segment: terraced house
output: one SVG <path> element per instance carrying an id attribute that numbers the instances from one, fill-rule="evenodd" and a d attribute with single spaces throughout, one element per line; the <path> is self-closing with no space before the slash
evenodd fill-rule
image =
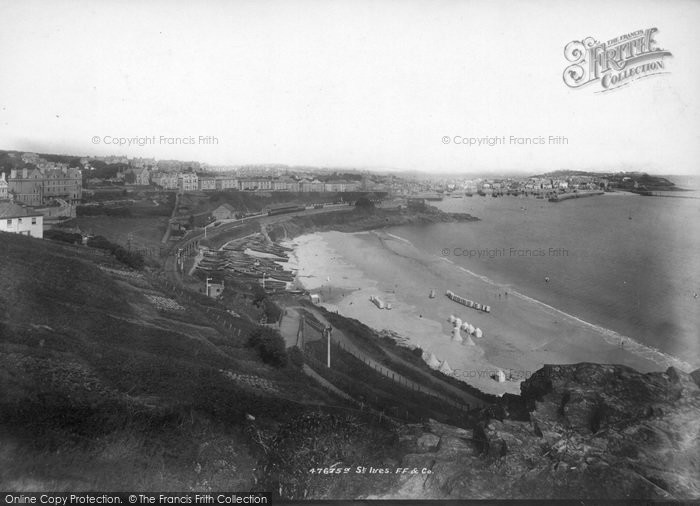
<path id="1" fill-rule="evenodd" d="M 69 168 L 62 164 L 51 167 L 12 169 L 8 181 L 8 193 L 13 194 L 15 201 L 31 206 L 40 206 L 48 204 L 52 199 L 62 199 L 71 204 L 77 204 L 82 199 L 82 172 L 76 168 Z"/>
<path id="2" fill-rule="evenodd" d="M 3 172 L 1 173 L 0 174 L 0 200 L 7 199 L 8 197 L 8 184 L 5 178 L 5 173 Z"/>

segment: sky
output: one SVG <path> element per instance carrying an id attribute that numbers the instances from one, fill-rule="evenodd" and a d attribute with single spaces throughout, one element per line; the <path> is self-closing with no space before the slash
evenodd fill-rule
<path id="1" fill-rule="evenodd" d="M 482 172 L 537 173 L 552 170 L 639 170 L 662 174 L 697 174 L 700 155 L 700 34 L 700 2 L 687 0 L 571 1 L 264 0 L 260 1 L 0 1 L 0 149 L 87 155 L 118 155 L 202 161 L 214 165 L 273 163 L 332 167 L 389 168 L 446 173 Z M 561 78 L 569 63 L 563 54 L 566 44 L 589 36 L 602 41 L 656 26 L 655 43 L 673 54 L 664 59 L 665 72 L 604 93 L 599 83 L 572 89 Z M 504 145 L 465 145 L 463 138 L 504 137 Z M 511 137 L 544 139 L 545 144 L 511 144 Z M 566 136 L 567 144 L 549 144 L 549 136 Z"/>

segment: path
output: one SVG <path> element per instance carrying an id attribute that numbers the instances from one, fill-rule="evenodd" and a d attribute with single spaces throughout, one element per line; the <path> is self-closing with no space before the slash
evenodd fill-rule
<path id="1" fill-rule="evenodd" d="M 297 310 L 293 308 L 285 308 L 281 323 L 279 330 L 285 341 L 287 348 L 299 345 L 298 338 L 300 319 L 301 317 Z"/>

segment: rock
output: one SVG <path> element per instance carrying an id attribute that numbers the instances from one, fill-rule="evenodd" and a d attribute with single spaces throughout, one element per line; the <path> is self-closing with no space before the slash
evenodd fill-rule
<path id="1" fill-rule="evenodd" d="M 478 453 L 475 447 L 471 442 L 459 437 L 445 436 L 440 439 L 438 449 L 438 456 L 442 458 L 446 458 L 450 455 L 454 455 L 458 454 L 465 455 L 474 456 Z"/>
<path id="2" fill-rule="evenodd" d="M 429 451 L 433 451 L 437 449 L 437 447 L 440 442 L 440 437 L 433 434 L 428 433 L 421 436 L 417 439 L 417 447 L 421 450 Z"/>
<path id="3" fill-rule="evenodd" d="M 689 374 L 692 376 L 691 377 L 697 385 L 700 385 L 700 369 L 698 369 Z"/>
<path id="4" fill-rule="evenodd" d="M 673 368 L 666 371 L 643 374 L 624 366 L 581 363 L 561 366 L 547 365 L 522 383 L 520 399 L 504 399 L 510 409 L 501 410 L 502 419 L 482 419 L 471 431 L 430 420 L 419 437 L 426 452 L 404 456 L 401 465 L 430 466 L 432 474 L 404 477 L 384 498 L 423 499 L 561 499 L 584 498 L 592 500 L 690 500 L 700 498 L 700 389 L 697 371 L 691 375 Z"/>

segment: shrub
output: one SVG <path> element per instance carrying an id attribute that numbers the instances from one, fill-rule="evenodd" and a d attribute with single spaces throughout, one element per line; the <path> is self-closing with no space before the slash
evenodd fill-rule
<path id="1" fill-rule="evenodd" d="M 102 236 L 96 236 L 88 239 L 87 244 L 88 246 L 100 249 L 106 250 L 113 254 L 118 261 L 131 268 L 139 270 L 143 268 L 145 263 L 143 255 L 137 252 L 132 252 L 128 251 L 119 245 L 111 242 Z"/>
<path id="2" fill-rule="evenodd" d="M 288 351 L 288 357 L 291 364 L 300 369 L 304 366 L 304 357 L 302 352 L 299 347 L 295 346 Z"/>
<path id="3" fill-rule="evenodd" d="M 144 266 L 144 260 L 143 255 L 137 252 L 132 252 L 128 251 L 123 248 L 119 247 L 114 252 L 115 258 L 122 263 L 134 269 L 141 270 Z"/>
<path id="4" fill-rule="evenodd" d="M 82 238 L 81 234 L 75 233 L 71 233 L 59 230 L 48 230 L 44 232 L 44 238 L 52 240 L 64 242 L 72 244 L 82 244 Z"/>
<path id="5" fill-rule="evenodd" d="M 255 349 L 263 362 L 276 367 L 281 367 L 287 364 L 287 355 L 284 341 L 280 334 L 276 330 L 266 327 L 259 326 L 253 330 L 249 336 L 248 345 Z"/>
<path id="6" fill-rule="evenodd" d="M 373 210 L 375 206 L 373 202 L 366 197 L 362 197 L 357 200 L 355 205 L 358 209 L 365 210 Z"/>
<path id="7" fill-rule="evenodd" d="M 87 242 L 88 246 L 100 249 L 107 250 L 113 253 L 119 246 L 111 242 L 102 236 L 95 236 L 89 238 Z"/>

